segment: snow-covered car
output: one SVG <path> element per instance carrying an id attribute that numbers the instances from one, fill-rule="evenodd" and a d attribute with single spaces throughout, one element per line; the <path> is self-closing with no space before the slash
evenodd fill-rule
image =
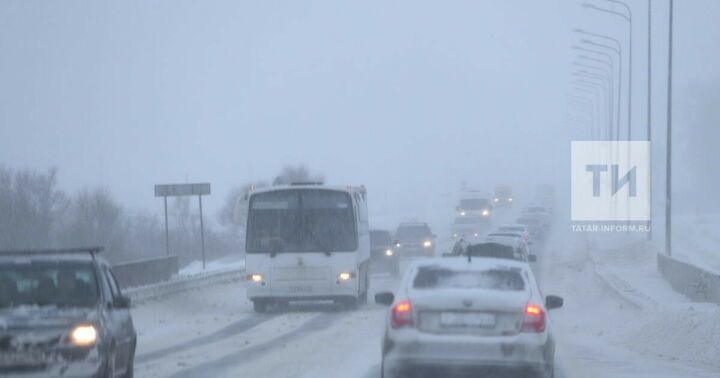
<path id="1" fill-rule="evenodd" d="M 489 218 L 480 216 L 462 216 L 460 217 L 456 217 L 452 226 L 453 237 L 458 238 L 470 236 L 478 236 L 484 234 L 489 228 L 491 226 L 491 222 Z"/>
<path id="2" fill-rule="evenodd" d="M 523 224 L 516 223 L 514 224 L 504 224 L 499 226 L 494 229 L 491 233 L 516 233 L 521 235 L 521 236 L 526 242 L 531 243 L 529 230 L 527 226 Z"/>
<path id="3" fill-rule="evenodd" d="M 514 237 L 504 236 L 488 236 L 483 237 L 462 239 L 456 242 L 451 253 L 442 255 L 446 257 L 457 257 L 470 255 L 471 258 L 492 258 L 513 260 L 528 263 L 536 261 L 536 256 L 530 253 L 528 246 L 522 239 Z"/>
<path id="4" fill-rule="evenodd" d="M 425 223 L 419 222 L 408 222 L 400 224 L 395 234 L 395 248 L 400 257 L 433 257 L 435 254 L 435 236 L 432 232 L 431 228 Z"/>
<path id="5" fill-rule="evenodd" d="M 522 217 L 527 218 L 537 219 L 546 229 L 550 228 L 552 220 L 552 214 L 546 206 L 539 204 L 532 204 L 525 207 L 522 211 Z"/>
<path id="6" fill-rule="evenodd" d="M 499 371 L 519 376 L 553 377 L 555 344 L 547 310 L 562 307 L 562 298 L 550 295 L 543 298 L 533 274 L 525 263 L 506 260 L 480 258 L 469 261 L 465 259 L 449 259 L 418 261 L 409 267 L 396 293 L 384 292 L 375 294 L 375 302 L 389 307 L 382 344 L 382 377 L 413 376 L 419 372 L 435 378 L 461 372 L 495 376 Z"/>
<path id="7" fill-rule="evenodd" d="M 134 356 L 136 344 L 136 334 L 129 310 L 130 302 L 121 292 L 108 263 L 97 254 L 99 248 L 44 251 L 0 251 L 0 374 L 58 377 L 132 377 Z"/>
<path id="8" fill-rule="evenodd" d="M 370 267 L 370 272 L 375 272 L 379 271 L 384 272 L 388 272 L 396 276 L 399 272 L 399 259 L 395 251 L 393 243 L 393 236 L 389 231 L 383 230 L 370 230 L 370 244 L 371 248 Z"/>

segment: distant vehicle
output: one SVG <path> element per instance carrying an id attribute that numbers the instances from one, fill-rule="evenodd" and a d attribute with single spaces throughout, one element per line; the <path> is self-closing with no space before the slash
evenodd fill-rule
<path id="1" fill-rule="evenodd" d="M 544 220 L 541 218 L 530 216 L 524 215 L 516 220 L 516 223 L 524 225 L 527 229 L 530 236 L 530 240 L 534 243 L 544 241 L 546 236 L 547 226 Z"/>
<path id="2" fill-rule="evenodd" d="M 530 253 L 528 245 L 520 238 L 509 236 L 485 236 L 477 238 L 462 239 L 456 242 L 451 253 L 443 255 L 447 257 L 452 256 L 457 257 L 470 255 L 471 258 L 493 258 L 513 260 L 529 263 L 536 261 L 536 256 Z"/>
<path id="3" fill-rule="evenodd" d="M 519 233 L 526 242 L 531 243 L 529 230 L 527 226 L 522 224 L 504 224 L 495 228 L 494 232 L 503 233 L 508 232 L 515 233 Z"/>
<path id="4" fill-rule="evenodd" d="M 253 302 L 255 311 L 264 312 L 271 306 L 283 306 L 291 301 L 310 300 L 330 300 L 349 307 L 366 302 L 369 278 L 370 247 L 366 193 L 364 187 L 335 187 L 311 184 L 303 185 L 279 186 L 253 191 L 249 196 L 246 248 L 247 296 Z"/>
<path id="5" fill-rule="evenodd" d="M 136 344 L 136 335 L 129 309 L 130 299 L 123 295 L 108 263 L 98 255 L 100 248 L 82 248 L 78 249 L 35 251 L 0 251 L 0 375 L 30 374 L 36 376 L 132 377 Z"/>
<path id="6" fill-rule="evenodd" d="M 553 377 L 555 345 L 551 323 L 546 311 L 563 306 L 563 298 L 550 295 L 543 298 L 533 274 L 526 263 L 488 258 L 469 261 L 464 259 L 420 260 L 409 267 L 396 293 L 382 292 L 375 294 L 376 303 L 390 306 L 382 342 L 381 377 L 427 376 L 442 377 L 459 371 L 471 373 L 487 372 L 491 377 L 500 372 L 508 372 L 515 376 Z"/>
<path id="7" fill-rule="evenodd" d="M 555 201 L 555 190 L 554 186 L 550 185 L 537 185 L 535 193 L 535 202 L 542 204 L 551 209 L 554 205 Z"/>
<path id="8" fill-rule="evenodd" d="M 457 238 L 469 236 L 478 236 L 483 234 L 491 227 L 491 222 L 489 218 L 480 216 L 465 216 L 455 218 L 452 227 L 453 237 Z"/>
<path id="9" fill-rule="evenodd" d="M 425 223 L 419 222 L 409 222 L 400 224 L 395 234 L 395 248 L 400 257 L 433 257 L 435 254 L 435 236 L 432 232 L 431 228 Z"/>
<path id="10" fill-rule="evenodd" d="M 396 276 L 399 272 L 399 258 L 397 253 L 395 253 L 395 248 L 393 244 L 393 236 L 389 231 L 383 230 L 371 230 L 370 233 L 371 255 L 371 271 L 377 271 L 388 272 Z"/>
<path id="11" fill-rule="evenodd" d="M 493 200 L 493 205 L 496 207 L 511 207 L 513 203 L 514 199 L 513 197 L 512 188 L 509 186 L 502 185 L 504 186 L 497 186 L 495 189 L 495 194 Z"/>
<path id="12" fill-rule="evenodd" d="M 462 217 L 468 216 L 469 217 L 479 217 L 490 218 L 492 214 L 492 206 L 491 201 L 486 198 L 465 198 L 460 200 L 458 205 L 456 208 L 457 216 Z"/>
<path id="13" fill-rule="evenodd" d="M 522 217 L 528 218 L 532 218 L 536 219 L 547 229 L 551 228 L 552 218 L 552 214 L 547 206 L 539 204 L 531 204 L 522 209 Z"/>

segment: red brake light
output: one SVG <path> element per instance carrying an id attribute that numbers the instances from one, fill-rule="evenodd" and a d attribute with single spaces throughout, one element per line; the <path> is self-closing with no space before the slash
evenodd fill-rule
<path id="1" fill-rule="evenodd" d="M 546 325 L 546 319 L 544 310 L 540 306 L 533 304 L 528 304 L 525 308 L 523 321 L 522 330 L 528 332 L 544 332 Z"/>
<path id="2" fill-rule="evenodd" d="M 393 307 L 392 311 L 391 320 L 391 324 L 393 328 L 398 328 L 404 326 L 412 326 L 413 324 L 412 305 L 408 300 L 404 300 L 399 302 Z"/>

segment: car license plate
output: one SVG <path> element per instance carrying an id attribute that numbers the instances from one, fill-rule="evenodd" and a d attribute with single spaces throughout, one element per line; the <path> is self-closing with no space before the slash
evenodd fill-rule
<path id="1" fill-rule="evenodd" d="M 308 285 L 295 285 L 289 287 L 289 292 L 293 294 L 303 294 L 312 293 L 312 286 Z"/>
<path id="2" fill-rule="evenodd" d="M 491 328 L 495 326 L 496 318 L 494 314 L 474 312 L 442 312 L 440 318 L 440 323 L 442 327 L 456 328 L 460 327 L 467 328 Z"/>
<path id="3" fill-rule="evenodd" d="M 5 353 L 0 353 L 0 366 L 8 366 L 31 365 L 35 365 L 40 364 L 44 362 L 44 357 L 43 353 L 39 352 L 7 352 Z"/>

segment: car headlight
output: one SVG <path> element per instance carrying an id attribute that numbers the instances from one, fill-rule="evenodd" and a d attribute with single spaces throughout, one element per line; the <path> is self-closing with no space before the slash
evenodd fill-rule
<path id="1" fill-rule="evenodd" d="M 486 209 L 482 211 L 482 215 L 484 216 L 488 216 L 490 213 L 490 211 Z"/>
<path id="2" fill-rule="evenodd" d="M 461 211 L 460 214 L 461 216 L 465 216 L 466 214 L 466 212 L 465 211 Z"/>
<path id="3" fill-rule="evenodd" d="M 97 330 L 95 326 L 91 324 L 79 324 L 72 329 L 70 333 L 69 338 L 70 343 L 74 345 L 83 347 L 90 346 L 96 343 L 98 338 L 98 334 Z"/>
<path id="4" fill-rule="evenodd" d="M 401 246 L 401 244 L 399 243 L 397 243 L 395 244 L 396 248 L 400 248 Z"/>
<path id="5" fill-rule="evenodd" d="M 263 276 L 259 274 L 250 274 L 252 275 L 248 275 L 247 279 L 250 281 L 255 282 L 262 282 L 263 280 Z"/>
<path id="6" fill-rule="evenodd" d="M 494 202 L 499 202 L 499 198 L 494 198 Z"/>
<path id="7" fill-rule="evenodd" d="M 453 236 L 455 238 L 457 238 L 459 235 L 456 233 L 454 233 Z"/>
<path id="8" fill-rule="evenodd" d="M 512 202 L 514 200 L 512 198 L 508 198 L 508 202 Z"/>
<path id="9" fill-rule="evenodd" d="M 394 252 L 390 249 L 388 249 L 385 251 L 385 255 L 389 257 L 392 256 L 393 256 Z"/>
<path id="10" fill-rule="evenodd" d="M 356 274 L 353 272 L 342 272 L 337 276 L 338 281 L 347 281 L 356 277 Z"/>
<path id="11" fill-rule="evenodd" d="M 432 245 L 432 242 L 428 240 L 423 242 L 423 247 L 428 248 Z"/>

